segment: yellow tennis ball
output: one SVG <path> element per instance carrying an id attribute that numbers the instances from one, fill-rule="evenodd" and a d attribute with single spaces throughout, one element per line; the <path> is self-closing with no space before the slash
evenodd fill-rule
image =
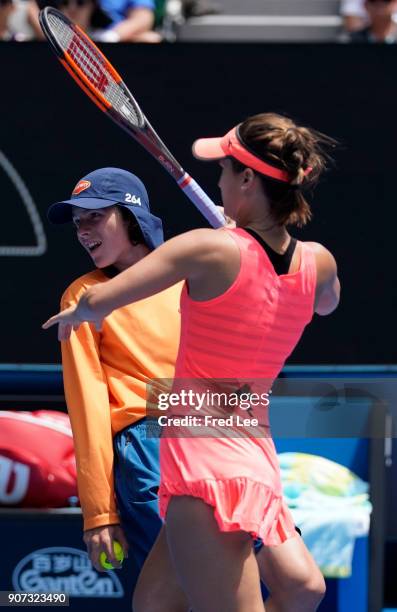
<path id="1" fill-rule="evenodd" d="M 123 562 L 124 558 L 124 553 L 123 549 L 121 545 L 118 541 L 114 540 L 113 543 L 113 549 L 117 560 L 121 563 Z M 99 558 L 101 566 L 105 569 L 114 569 L 114 567 L 108 560 L 105 552 L 101 552 Z"/>

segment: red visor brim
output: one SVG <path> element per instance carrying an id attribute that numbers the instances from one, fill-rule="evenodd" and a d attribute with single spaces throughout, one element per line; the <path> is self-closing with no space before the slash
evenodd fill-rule
<path id="1" fill-rule="evenodd" d="M 193 154 L 197 159 L 205 161 L 212 161 L 231 156 L 243 164 L 266 176 L 282 182 L 289 183 L 291 179 L 287 171 L 272 165 L 249 151 L 238 136 L 237 128 L 232 128 L 224 137 L 198 139 L 194 142 L 192 148 Z M 313 167 L 307 167 L 304 171 L 305 175 L 309 175 Z"/>
<path id="2" fill-rule="evenodd" d="M 222 149 L 221 145 L 222 137 L 217 137 L 215 138 L 205 138 L 199 139 L 194 142 L 192 146 L 192 151 L 194 156 L 198 159 L 204 161 L 211 161 L 224 158 L 228 154 Z"/>

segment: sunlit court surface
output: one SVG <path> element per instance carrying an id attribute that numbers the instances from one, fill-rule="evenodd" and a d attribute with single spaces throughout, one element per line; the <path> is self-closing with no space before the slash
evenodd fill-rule
<path id="1" fill-rule="evenodd" d="M 69 607 L 77 611 L 117 609 L 136 612 L 396 612 L 397 606 L 396 396 L 394 232 L 397 220 L 394 198 L 397 2 L 370 0 L 366 4 L 335 0 L 250 0 L 242 5 L 231 0 L 137 0 L 129 13 L 122 2 L 55 2 L 47 7 L 32 0 L 0 3 L 0 59 L 5 96 L 1 99 L 0 183 L 4 215 L 0 230 L 3 323 L 0 350 L 0 525 L 5 553 L 0 574 L 0 606 Z"/>

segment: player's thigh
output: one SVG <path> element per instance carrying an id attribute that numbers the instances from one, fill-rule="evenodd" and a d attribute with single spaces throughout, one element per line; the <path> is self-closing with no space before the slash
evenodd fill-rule
<path id="1" fill-rule="evenodd" d="M 187 595 L 194 612 L 217 612 L 225 610 L 229 612 L 263 612 L 264 608 L 260 591 L 260 581 L 257 563 L 253 550 L 251 537 L 244 531 L 221 532 L 214 517 L 214 508 L 208 505 L 201 499 L 185 496 L 174 496 L 169 503 L 166 520 L 166 530 L 170 553 L 183 588 Z"/>
<path id="2" fill-rule="evenodd" d="M 304 543 L 303 539 L 297 534 L 278 546 L 263 546 L 256 556 L 261 578 L 271 593 L 279 593 L 297 591 L 308 589 L 321 591 L 325 588 L 322 575 L 317 565 Z"/>
<path id="3" fill-rule="evenodd" d="M 180 585 L 172 562 L 170 556 L 164 527 L 163 526 L 153 547 L 146 560 L 140 575 L 134 592 L 133 603 L 133 612 L 188 612 L 189 608 L 187 599 Z"/>

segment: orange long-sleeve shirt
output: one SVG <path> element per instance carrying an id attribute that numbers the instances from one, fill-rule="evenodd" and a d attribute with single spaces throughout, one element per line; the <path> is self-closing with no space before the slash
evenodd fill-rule
<path id="1" fill-rule="evenodd" d="M 182 284 L 178 284 L 156 295 L 114 311 L 104 320 L 102 331 L 98 332 L 91 324 L 83 323 L 77 331 L 73 332 L 69 340 L 62 342 L 62 357 L 65 395 L 72 426 L 78 472 L 78 490 L 84 518 L 84 530 L 104 525 L 119 523 L 114 494 L 113 465 L 113 435 L 144 416 L 146 411 L 146 383 L 154 378 L 173 378 L 180 331 L 179 302 Z M 76 303 L 84 292 L 93 285 L 109 279 L 99 270 L 95 270 L 79 278 L 70 285 L 62 297 L 61 308 L 65 308 Z"/>

